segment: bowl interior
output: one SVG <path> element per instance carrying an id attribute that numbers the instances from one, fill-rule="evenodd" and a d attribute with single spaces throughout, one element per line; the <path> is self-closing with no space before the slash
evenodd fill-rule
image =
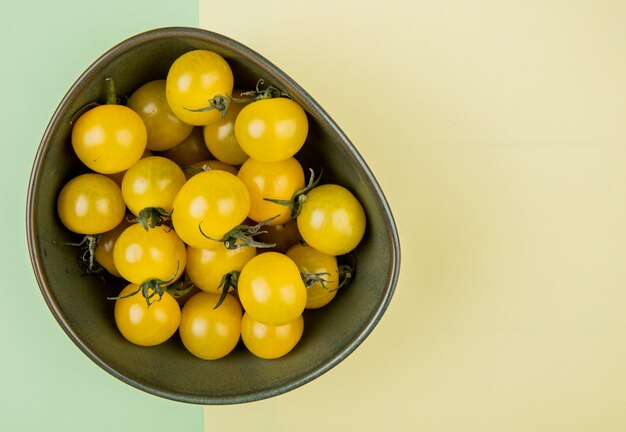
<path id="1" fill-rule="evenodd" d="M 396 282 L 399 264 L 399 246 L 395 226 L 387 204 L 371 172 L 347 138 L 310 96 L 292 80 L 265 59 L 242 45 L 216 34 L 196 29 L 166 28 L 141 34 L 121 43 L 102 56 L 80 77 L 61 102 L 45 133 L 34 164 L 28 200 L 27 223 L 31 258 L 42 293 L 51 310 L 68 335 L 93 361 L 118 378 L 140 389 L 163 397 L 191 403 L 218 404 L 246 402 L 276 395 L 300 386 L 333 367 L 357 347 L 378 322 L 391 298 Z M 124 283 L 112 277 L 104 280 L 84 275 L 76 261 L 77 249 L 63 244 L 81 239 L 63 227 L 56 214 L 56 200 L 61 187 L 71 178 L 87 170 L 74 155 L 70 142 L 72 117 L 90 102 L 104 100 L 104 77 L 114 78 L 119 95 L 128 95 L 147 81 L 165 78 L 170 65 L 179 55 L 194 49 L 210 49 L 224 56 L 232 67 L 237 88 L 252 89 L 259 78 L 286 91 L 305 108 L 309 117 L 310 131 L 306 144 L 297 156 L 305 170 L 324 168 L 323 183 L 337 182 L 351 190 L 361 201 L 366 211 L 368 225 L 364 239 L 355 252 L 358 262 L 357 275 L 351 284 L 340 292 L 329 305 L 319 310 L 305 312 L 305 332 L 299 345 L 288 356 L 272 361 L 255 358 L 240 344 L 233 353 L 220 360 L 206 361 L 197 358 L 186 351 L 177 335 L 160 346 L 146 348 L 133 345 L 122 338 L 113 321 L 113 302 L 106 297 L 118 294 Z"/>

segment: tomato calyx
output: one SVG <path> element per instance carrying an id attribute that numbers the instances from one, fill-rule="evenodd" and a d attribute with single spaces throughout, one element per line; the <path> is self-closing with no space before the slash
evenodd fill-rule
<path id="1" fill-rule="evenodd" d="M 357 259 L 355 255 L 350 253 L 350 254 L 343 256 L 344 260 L 350 260 L 347 263 L 339 265 L 338 269 L 339 279 L 339 284 L 337 288 L 338 289 L 345 287 L 352 281 L 356 274 L 357 263 Z"/>
<path id="2" fill-rule="evenodd" d="M 184 174 L 188 176 L 188 178 L 190 178 L 198 174 L 203 172 L 212 170 L 213 168 L 205 164 L 200 167 L 198 166 L 188 166 L 184 168 L 183 169 Z"/>
<path id="3" fill-rule="evenodd" d="M 85 235 L 80 242 L 76 243 L 68 242 L 59 243 L 65 246 L 80 247 L 84 251 L 79 256 L 77 260 L 80 266 L 84 269 L 86 274 L 102 275 L 104 269 L 95 259 L 95 252 L 101 237 L 100 233 L 99 235 Z"/>
<path id="4" fill-rule="evenodd" d="M 234 228 L 225 234 L 222 239 L 216 239 L 209 236 L 203 231 L 201 226 L 202 222 L 199 223 L 198 227 L 202 235 L 206 238 L 214 241 L 223 243 L 226 248 L 230 250 L 238 249 L 242 247 L 251 246 L 258 248 L 272 248 L 277 245 L 273 243 L 265 243 L 254 240 L 254 236 L 266 233 L 266 231 L 261 231 L 261 228 L 281 215 L 277 215 L 259 222 L 255 225 L 240 225 Z"/>
<path id="5" fill-rule="evenodd" d="M 313 273 L 305 272 L 300 272 L 301 276 L 306 288 L 309 288 L 317 282 L 321 284 L 323 288 L 328 290 L 327 283 L 331 281 L 323 277 L 330 276 L 330 273 L 326 272 Z"/>
<path id="6" fill-rule="evenodd" d="M 268 198 L 262 198 L 266 201 L 281 205 L 286 206 L 291 208 L 291 218 L 296 219 L 300 214 L 302 206 L 307 199 L 306 195 L 309 192 L 319 184 L 323 173 L 323 169 L 320 169 L 319 177 L 315 178 L 314 170 L 310 168 L 311 173 L 308 184 L 304 187 L 295 191 L 290 200 L 284 200 Z"/>
<path id="7" fill-rule="evenodd" d="M 105 104 L 112 105 L 121 104 L 122 100 L 126 100 L 126 97 L 121 98 L 117 96 L 115 84 L 113 79 L 108 76 L 105 80 Z M 72 116 L 70 120 L 70 126 L 74 125 L 74 124 L 78 118 L 88 111 L 92 109 L 102 105 L 101 103 L 92 101 L 93 102 L 89 102 L 78 109 Z"/>
<path id="8" fill-rule="evenodd" d="M 356 257 L 352 254 L 344 256 L 351 261 L 338 267 L 338 280 L 339 282 L 337 287 L 328 292 L 332 292 L 347 286 L 351 281 L 355 275 L 356 271 Z M 324 289 L 329 290 L 326 284 L 332 281 L 327 278 L 331 274 L 327 272 L 312 273 L 308 272 L 299 272 L 307 289 L 316 283 L 319 282 Z"/>
<path id="9" fill-rule="evenodd" d="M 237 284 L 240 273 L 239 271 L 234 270 L 223 275 L 223 276 L 218 287 L 221 291 L 220 296 L 216 304 L 213 309 L 217 309 L 223 302 L 226 298 L 231 287 L 236 291 L 238 286 Z"/>
<path id="10" fill-rule="evenodd" d="M 110 297 L 107 300 L 117 300 L 131 297 L 141 292 L 142 296 L 145 298 L 148 308 L 154 303 L 161 300 L 166 291 L 175 297 L 185 295 L 191 288 L 191 284 L 185 287 L 184 282 L 182 283 L 173 284 L 178 276 L 179 270 L 179 266 L 177 262 L 177 268 L 174 275 L 169 279 L 165 281 L 157 278 L 149 278 L 140 283 L 135 291 L 122 296 Z"/>
<path id="11" fill-rule="evenodd" d="M 286 92 L 278 88 L 271 85 L 264 89 L 261 89 L 261 87 L 264 83 L 264 79 L 258 79 L 255 90 L 248 91 L 239 93 L 239 96 L 250 96 L 245 98 L 231 96 L 232 101 L 238 103 L 250 103 L 259 100 L 276 98 L 283 97 L 291 99 L 291 96 Z"/>
<path id="12" fill-rule="evenodd" d="M 140 223 L 147 232 L 150 228 L 155 228 L 162 225 L 165 221 L 171 219 L 171 213 L 166 211 L 160 207 L 146 207 L 139 212 L 138 216 L 129 222 L 136 223 Z"/>
<path id="13" fill-rule="evenodd" d="M 223 95 L 219 94 L 208 100 L 209 105 L 205 107 L 197 109 L 183 108 L 186 110 L 192 112 L 205 112 L 213 110 L 217 110 L 220 114 L 222 118 L 224 118 L 231 100 L 231 98 L 227 95 Z"/>

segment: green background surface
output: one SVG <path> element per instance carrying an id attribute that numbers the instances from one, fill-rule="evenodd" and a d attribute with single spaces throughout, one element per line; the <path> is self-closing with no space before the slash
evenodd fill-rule
<path id="1" fill-rule="evenodd" d="M 0 226 L 2 243 L 0 267 L 3 280 L 0 304 L 0 337 L 3 347 L 0 359 L 0 431 L 62 430 L 67 431 L 185 431 L 202 430 L 202 407 L 171 402 L 142 392 L 119 381 L 95 365 L 74 345 L 57 324 L 44 302 L 34 278 L 28 255 L 25 231 L 25 204 L 30 170 L 40 139 L 57 105 L 76 78 L 99 56 L 120 41 L 148 29 L 166 26 L 198 26 L 198 5 L 196 0 L 172 2 L 165 0 L 114 0 L 109 2 L 66 0 L 60 2 L 4 2 L 0 19 L 2 35 L 0 39 L 2 101 L 0 105 L 2 158 L 1 183 L 2 201 L 5 205 Z"/>

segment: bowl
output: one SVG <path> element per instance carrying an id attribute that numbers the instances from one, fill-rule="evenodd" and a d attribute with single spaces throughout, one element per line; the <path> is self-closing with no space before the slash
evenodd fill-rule
<path id="1" fill-rule="evenodd" d="M 171 27 L 152 30 L 134 36 L 116 45 L 93 63 L 70 88 L 53 115 L 41 141 L 32 169 L 28 193 L 26 218 L 28 243 L 31 261 L 42 295 L 54 317 L 72 341 L 93 361 L 113 376 L 145 392 L 177 401 L 199 404 L 232 404 L 254 401 L 278 395 L 309 382 L 338 364 L 358 347 L 378 323 L 392 298 L 399 272 L 400 252 L 398 235 L 390 209 L 374 176 L 352 143 L 313 98 L 292 79 L 259 54 L 235 41 L 218 34 L 194 28 Z M 89 103 L 104 100 L 104 78 L 113 77 L 119 95 L 129 95 L 147 81 L 165 78 L 170 65 L 180 55 L 194 49 L 212 50 L 223 56 L 232 67 L 238 87 L 254 89 L 259 78 L 285 91 L 306 110 L 309 120 L 309 137 L 297 157 L 305 168 L 324 169 L 323 183 L 335 182 L 349 188 L 365 207 L 368 224 L 364 238 L 355 252 L 358 268 L 355 279 L 324 308 L 305 312 L 305 330 L 301 341 L 291 353 L 277 360 L 264 360 L 251 355 L 241 343 L 231 354 L 219 360 L 209 361 L 199 359 L 189 353 L 176 335 L 164 344 L 154 347 L 140 347 L 127 342 L 118 331 L 113 318 L 113 303 L 106 298 L 118 293 L 125 282 L 112 278 L 103 280 L 84 273 L 76 261 L 78 250 L 62 243 L 75 242 L 80 238 L 63 227 L 56 213 L 56 200 L 61 187 L 74 176 L 87 171 L 74 154 L 70 142 L 72 117 Z"/>

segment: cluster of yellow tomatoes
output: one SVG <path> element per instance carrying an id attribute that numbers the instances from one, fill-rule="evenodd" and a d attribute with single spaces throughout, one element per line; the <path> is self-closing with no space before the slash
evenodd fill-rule
<path id="1" fill-rule="evenodd" d="M 365 231 L 365 212 L 352 193 L 338 184 L 319 184 L 312 171 L 308 182 L 300 162 L 294 157 L 308 138 L 308 118 L 302 107 L 281 91 L 271 86 L 246 92 L 235 90 L 233 72 L 223 57 L 209 50 L 197 50 L 181 55 L 171 66 L 166 79 L 145 83 L 130 96 L 126 105 L 118 104 L 112 80 L 108 80 L 107 103 L 82 111 L 73 122 L 71 140 L 76 156 L 91 170 L 66 182 L 58 197 L 58 216 L 70 231 L 85 235 L 84 265 L 93 273 L 102 269 L 129 282 L 115 299 L 114 319 L 122 335 L 131 342 L 145 347 L 161 344 L 177 332 L 188 351 L 202 359 L 217 359 L 228 355 L 241 340 L 252 353 L 263 358 L 276 358 L 287 354 L 303 335 L 303 310 L 325 306 L 349 279 L 354 268 L 338 265 L 337 256 L 345 256 L 359 244 Z"/>

